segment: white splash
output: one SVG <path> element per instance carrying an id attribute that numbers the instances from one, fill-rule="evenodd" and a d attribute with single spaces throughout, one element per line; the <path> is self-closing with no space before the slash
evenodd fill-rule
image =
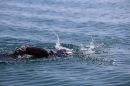
<path id="1" fill-rule="evenodd" d="M 90 48 L 92 49 L 96 48 L 95 47 L 93 40 L 93 37 L 92 40 L 90 43 Z"/>
<path id="2" fill-rule="evenodd" d="M 84 55 L 92 54 L 96 52 L 94 50 L 95 46 L 92 38 L 92 42 L 91 40 L 89 47 L 88 45 L 84 46 L 81 44 L 80 47 L 80 53 Z"/>
<path id="3" fill-rule="evenodd" d="M 57 50 L 64 49 L 66 50 L 69 55 L 72 55 L 72 50 L 74 49 L 71 49 L 61 46 L 60 42 L 59 37 L 55 32 L 53 32 L 56 36 L 57 37 L 57 41 L 55 47 Z"/>
<path id="4" fill-rule="evenodd" d="M 59 36 L 54 32 L 53 32 L 56 36 L 57 37 L 57 41 L 55 47 L 57 50 L 58 50 L 63 48 L 60 43 Z"/>

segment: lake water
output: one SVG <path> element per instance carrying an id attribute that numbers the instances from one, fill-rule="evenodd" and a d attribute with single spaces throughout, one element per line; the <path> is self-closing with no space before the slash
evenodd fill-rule
<path id="1" fill-rule="evenodd" d="M 56 34 L 58 35 L 60 40 L 61 46 L 71 49 L 73 49 L 73 55 L 69 57 L 63 58 L 49 58 L 33 59 L 9 60 L 1 56 L 0 59 L 1 60 L 0 67 L 0 86 L 53 86 L 51 85 L 58 86 L 112 86 L 130 86 L 130 8 L 130 0 L 0 0 L 0 52 L 13 52 L 17 46 L 18 47 L 22 45 L 30 46 L 34 46 L 44 48 L 48 50 L 56 50 L 55 47 L 57 40 Z"/>

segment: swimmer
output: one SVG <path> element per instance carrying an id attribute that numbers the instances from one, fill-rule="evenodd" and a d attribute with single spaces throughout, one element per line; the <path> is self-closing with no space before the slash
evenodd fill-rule
<path id="1" fill-rule="evenodd" d="M 70 50 L 64 49 L 60 49 L 56 51 L 58 52 L 51 51 L 53 50 L 48 51 L 42 48 L 33 47 L 27 46 L 21 46 L 21 47 L 16 49 L 13 53 L 4 53 L 0 55 L 5 56 L 11 57 L 15 59 L 19 57 L 17 56 L 21 56 L 21 57 L 25 55 L 31 55 L 33 57 L 38 58 L 42 58 L 45 57 L 43 58 L 54 57 L 66 57 L 70 55 L 72 53 L 68 52 Z"/>

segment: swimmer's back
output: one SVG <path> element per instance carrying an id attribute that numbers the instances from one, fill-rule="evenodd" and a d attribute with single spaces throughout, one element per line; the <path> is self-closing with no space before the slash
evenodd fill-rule
<path id="1" fill-rule="evenodd" d="M 37 57 L 48 57 L 49 55 L 48 51 L 44 49 L 35 47 L 27 47 L 25 53 L 31 55 L 33 55 Z"/>

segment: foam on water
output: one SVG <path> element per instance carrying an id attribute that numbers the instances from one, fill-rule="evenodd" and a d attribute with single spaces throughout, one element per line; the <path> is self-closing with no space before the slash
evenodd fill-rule
<path id="1" fill-rule="evenodd" d="M 94 50 L 95 46 L 92 38 L 92 42 L 91 40 L 90 45 L 83 46 L 81 43 L 80 48 L 80 52 L 84 55 L 92 54 L 96 52 Z"/>
<path id="2" fill-rule="evenodd" d="M 95 48 L 98 48 L 104 45 L 105 44 L 101 44 L 95 45 L 94 42 L 93 38 L 91 36 L 91 41 L 89 45 L 85 45 L 81 44 L 79 46 L 79 53 L 78 53 L 80 58 L 81 56 L 84 62 L 86 59 L 89 63 L 90 62 L 94 64 L 101 65 L 114 65 L 115 63 L 115 61 L 111 59 L 103 58 L 105 57 L 99 57 L 102 56 L 102 53 L 96 53 L 99 52 L 95 50 L 97 49 Z M 97 55 L 95 54 L 99 54 L 99 56 Z M 98 50 L 100 51 L 100 52 L 102 51 Z M 102 52 L 104 52 L 103 50 Z"/>

